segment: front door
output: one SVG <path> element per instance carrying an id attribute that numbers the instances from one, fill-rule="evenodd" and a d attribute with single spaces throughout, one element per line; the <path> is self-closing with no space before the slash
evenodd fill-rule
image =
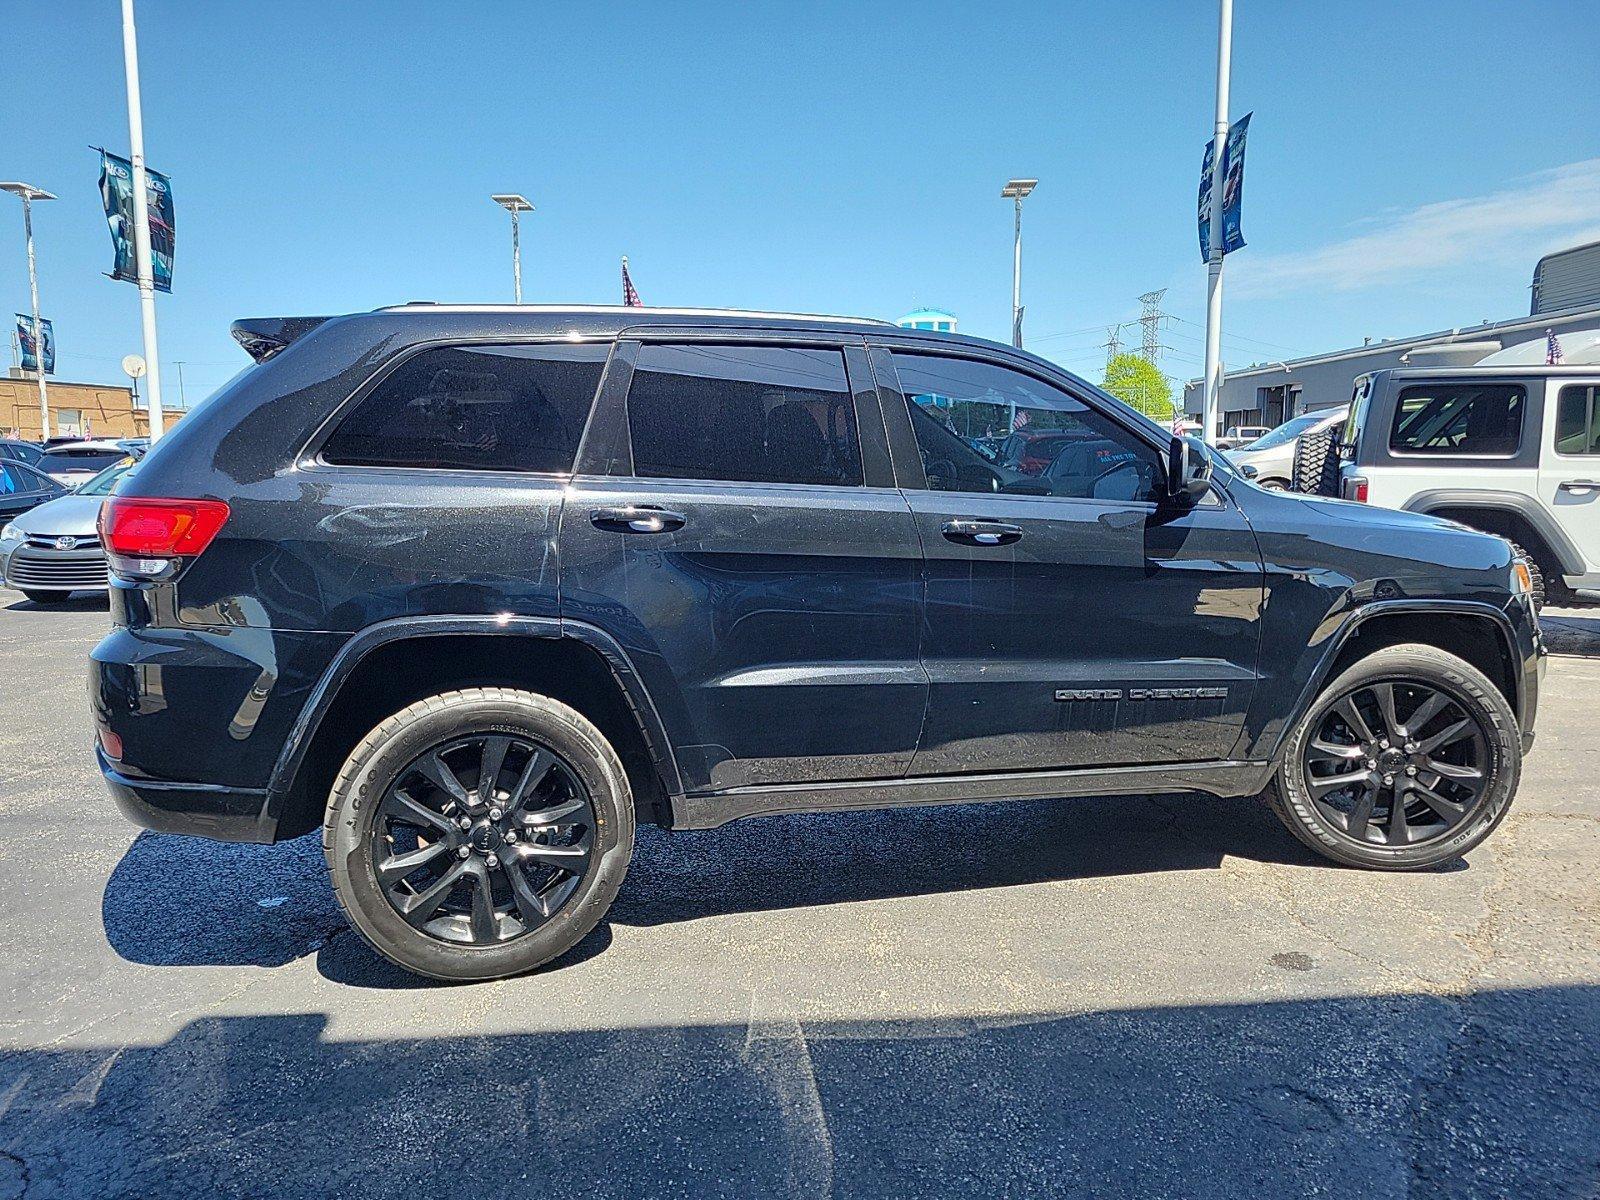
<path id="1" fill-rule="evenodd" d="M 1162 504 L 1164 465 L 1155 443 L 1098 402 L 1023 370 L 978 358 L 879 348 L 872 353 L 881 386 L 891 381 L 904 396 L 884 396 L 902 482 L 927 483 L 906 490 L 926 554 L 926 593 L 921 655 L 930 680 L 928 721 L 911 774 L 924 775 L 1222 760 L 1233 752 L 1254 687 L 1263 578 L 1253 534 L 1237 509 L 1218 492 L 1188 511 Z M 911 425 L 897 437 L 895 419 Z"/>
<path id="2" fill-rule="evenodd" d="M 1540 499 L 1570 541 L 1584 557 L 1586 573 L 1600 574 L 1600 379 L 1555 378 L 1549 383 L 1553 393 L 1545 406 L 1555 411 L 1540 454 L 1539 481 Z"/>
<path id="3" fill-rule="evenodd" d="M 596 624 L 621 640 L 663 720 L 686 792 L 902 776 L 910 762 L 924 715 L 926 684 L 917 656 L 917 613 L 921 558 L 909 506 L 895 488 L 863 343 L 758 344 L 727 338 L 721 341 L 623 341 L 613 358 L 580 467 L 564 505 L 559 545 L 563 618 Z"/>

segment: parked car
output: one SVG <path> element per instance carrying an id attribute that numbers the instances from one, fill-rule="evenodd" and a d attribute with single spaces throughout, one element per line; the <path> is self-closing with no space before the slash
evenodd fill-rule
<path id="1" fill-rule="evenodd" d="M 58 482 L 70 488 L 76 487 L 130 455 L 136 458 L 142 455 L 143 451 L 127 447 L 117 441 L 105 440 L 81 440 L 51 444 L 44 450 L 39 466 Z"/>
<path id="2" fill-rule="evenodd" d="M 1269 432 L 1268 427 L 1258 426 L 1234 426 L 1228 428 L 1223 435 L 1216 440 L 1215 444 L 1218 449 L 1229 450 L 1243 448 Z"/>
<path id="3" fill-rule="evenodd" d="M 30 466 L 37 467 L 43 454 L 42 448 L 35 443 L 16 439 L 0 439 L 0 459 L 21 462 Z"/>
<path id="4" fill-rule="evenodd" d="M 135 468 L 136 460 L 125 456 L 70 493 L 58 486 L 54 497 L 6 525 L 0 539 L 0 582 L 23 592 L 30 601 L 43 605 L 65 601 L 76 591 L 106 591 L 108 584 L 105 554 L 100 544 L 96 524 L 102 501 Z"/>
<path id="5" fill-rule="evenodd" d="M 1288 421 L 1244 447 L 1227 452 L 1230 462 L 1247 478 L 1263 487 L 1274 490 L 1289 490 L 1292 481 L 1295 450 L 1301 435 L 1322 430 L 1336 430 L 1341 427 L 1348 413 L 1347 406 L 1304 413 Z"/>
<path id="6" fill-rule="evenodd" d="M 1307 442 L 1299 469 L 1306 489 L 1395 509 L 1433 514 L 1510 540 L 1531 566 L 1536 603 L 1583 604 L 1579 591 L 1600 588 L 1600 368 L 1591 365 L 1392 369 L 1374 372 L 1357 379 L 1350 415 L 1337 436 Z"/>
<path id="7" fill-rule="evenodd" d="M 65 489 L 44 473 L 18 461 L 0 458 L 0 522 L 5 522 L 4 529 L 9 530 L 14 519 L 34 508 L 63 494 Z"/>
<path id="8" fill-rule="evenodd" d="M 1167 431 L 1052 363 L 992 342 L 850 319 L 676 310 L 411 306 L 343 317 L 238 321 L 233 334 L 261 363 L 183 420 L 106 502 L 100 522 L 113 574 L 111 631 L 92 652 L 90 691 L 99 765 L 122 812 L 150 829 L 264 843 L 321 829 L 334 888 L 353 925 L 379 952 L 412 971 L 442 979 L 491 979 L 530 969 L 569 949 L 600 921 L 626 874 L 637 821 L 696 830 L 759 814 L 1039 797 L 1186 792 L 1265 797 L 1295 836 L 1331 860 L 1383 870 L 1426 869 L 1470 851 L 1505 817 L 1532 734 L 1544 660 L 1525 570 L 1505 541 L 1432 518 L 1247 487 L 1222 456 Z M 991 461 L 942 423 L 939 405 L 995 401 L 1081 435 L 1081 454 L 1054 479 L 1024 476 Z"/>

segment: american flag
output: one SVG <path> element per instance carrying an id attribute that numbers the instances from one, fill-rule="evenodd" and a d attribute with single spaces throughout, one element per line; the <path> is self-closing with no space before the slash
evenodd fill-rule
<path id="1" fill-rule="evenodd" d="M 1560 365 L 1563 360 L 1563 353 L 1559 342 L 1552 329 L 1547 329 L 1547 350 L 1546 365 Z"/>
<path id="2" fill-rule="evenodd" d="M 634 286 L 629 273 L 627 257 L 623 256 L 622 264 L 623 305 L 629 307 L 642 307 L 642 302 Z"/>

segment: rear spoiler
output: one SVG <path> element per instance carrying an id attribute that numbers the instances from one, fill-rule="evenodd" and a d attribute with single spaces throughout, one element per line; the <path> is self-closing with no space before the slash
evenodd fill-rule
<path id="1" fill-rule="evenodd" d="M 230 328 L 231 336 L 257 363 L 264 362 L 310 331 L 331 318 L 324 316 L 312 317 L 279 317 L 251 318 L 234 321 Z"/>

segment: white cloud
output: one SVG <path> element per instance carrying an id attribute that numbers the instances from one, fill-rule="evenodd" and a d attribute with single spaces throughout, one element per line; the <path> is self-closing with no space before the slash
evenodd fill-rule
<path id="1" fill-rule="evenodd" d="M 1262 297 L 1317 291 L 1347 292 L 1388 284 L 1487 260 L 1520 263 L 1529 269 L 1540 253 L 1600 238 L 1600 158 L 1572 163 L 1517 180 L 1508 188 L 1482 196 L 1444 201 L 1385 214 L 1363 223 L 1370 228 L 1319 248 L 1300 252 L 1229 256 L 1235 295 Z"/>

